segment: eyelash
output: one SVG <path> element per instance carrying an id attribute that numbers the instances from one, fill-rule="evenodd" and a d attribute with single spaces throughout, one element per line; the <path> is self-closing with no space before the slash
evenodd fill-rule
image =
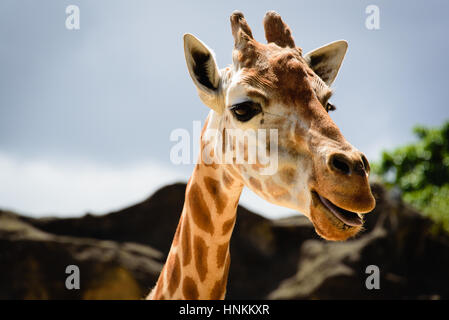
<path id="1" fill-rule="evenodd" d="M 252 101 L 246 101 L 244 102 L 233 105 L 230 109 L 236 118 L 238 120 L 242 122 L 246 122 L 250 120 L 262 111 L 261 105 Z M 325 109 L 327 113 L 337 110 L 335 106 L 329 102 L 327 102 L 325 106 Z"/>
<path id="2" fill-rule="evenodd" d="M 335 111 L 336 109 L 336 107 L 332 104 L 328 102 L 327 101 L 325 108 L 326 112 Z"/>
<path id="3" fill-rule="evenodd" d="M 241 103 L 233 105 L 230 109 L 236 118 L 238 120 L 242 122 L 246 122 L 253 118 L 256 115 L 262 112 L 262 108 L 261 108 L 260 104 L 256 103 L 252 101 L 246 101 Z"/>

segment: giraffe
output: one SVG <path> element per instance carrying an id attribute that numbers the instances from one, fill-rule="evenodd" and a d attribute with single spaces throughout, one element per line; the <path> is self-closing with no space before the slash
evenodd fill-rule
<path id="1" fill-rule="evenodd" d="M 342 40 L 331 43 L 303 55 L 302 49 L 296 46 L 290 29 L 276 12 L 268 11 L 263 19 L 267 44 L 256 41 L 249 26 L 241 12 L 235 11 L 230 18 L 234 44 L 232 65 L 219 70 L 213 52 L 202 42 L 191 34 L 184 34 L 184 49 L 188 70 L 203 103 L 211 109 L 203 127 L 200 142 L 200 156 L 187 185 L 184 206 L 167 259 L 156 285 L 146 298 L 151 299 L 224 299 L 230 263 L 230 241 L 236 218 L 236 210 L 243 187 L 247 187 L 264 199 L 272 203 L 299 211 L 309 218 L 318 234 L 326 240 L 345 240 L 357 234 L 363 227 L 363 215 L 373 210 L 375 203 L 368 180 L 370 168 L 366 157 L 345 139 L 327 112 L 336 108 L 329 102 L 332 92 L 330 87 L 336 77 L 347 49 L 347 42 Z M 278 168 L 272 175 L 261 174 L 264 163 L 223 163 L 219 161 L 205 161 L 203 155 L 207 146 L 213 146 L 206 153 L 214 160 L 219 151 L 228 152 L 231 141 L 206 134 L 212 129 L 226 136 L 229 129 L 277 129 Z M 240 151 L 247 161 L 250 141 L 246 140 Z"/>

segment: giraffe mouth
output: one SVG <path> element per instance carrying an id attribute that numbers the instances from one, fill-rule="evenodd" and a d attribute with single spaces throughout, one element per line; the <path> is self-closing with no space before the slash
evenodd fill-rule
<path id="1" fill-rule="evenodd" d="M 319 194 L 319 193 L 315 192 L 317 197 L 326 209 L 335 216 L 335 217 L 346 225 L 352 227 L 359 227 L 363 225 L 363 221 L 359 214 L 355 212 L 349 211 L 339 207 L 333 203 L 329 200 Z"/>

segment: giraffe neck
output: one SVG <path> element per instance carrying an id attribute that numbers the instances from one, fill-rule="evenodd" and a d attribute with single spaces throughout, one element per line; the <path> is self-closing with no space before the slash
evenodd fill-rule
<path id="1" fill-rule="evenodd" d="M 182 213 L 166 263 L 155 287 L 150 295 L 152 299 L 224 299 L 230 262 L 229 245 L 236 217 L 236 210 L 243 185 L 236 176 L 233 177 L 232 168 L 222 165 L 198 163 L 187 185 L 184 205 Z"/>

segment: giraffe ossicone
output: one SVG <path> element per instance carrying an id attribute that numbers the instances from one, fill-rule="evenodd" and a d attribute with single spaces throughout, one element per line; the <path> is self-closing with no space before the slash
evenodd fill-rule
<path id="1" fill-rule="evenodd" d="M 374 210 L 375 202 L 368 180 L 369 164 L 365 156 L 346 141 L 328 113 L 333 107 L 329 102 L 332 92 L 330 87 L 337 75 L 347 49 L 346 41 L 337 41 L 305 54 L 296 45 L 289 28 L 277 13 L 270 11 L 265 15 L 264 25 L 267 44 L 254 40 L 250 27 L 241 12 L 231 14 L 231 28 L 234 39 L 233 65 L 219 70 L 213 52 L 202 42 L 189 33 L 184 36 L 184 47 L 187 66 L 200 98 L 211 109 L 201 133 L 199 160 L 187 185 L 184 206 L 167 260 L 156 285 L 147 298 L 154 299 L 224 299 L 230 263 L 230 251 L 229 244 L 236 218 L 236 211 L 242 188 L 246 186 L 262 198 L 272 203 L 299 211 L 310 219 L 319 235 L 328 240 L 345 240 L 357 234 L 362 228 L 364 214 Z M 232 130 L 276 130 L 277 138 L 276 152 L 277 168 L 270 174 L 261 174 L 266 163 L 249 163 L 249 150 L 262 140 L 243 139 L 237 151 L 245 161 L 237 163 L 237 155 L 233 155 L 227 164 L 213 158 L 236 149 L 229 146 L 229 139 L 219 139 L 205 133 L 211 130 L 222 133 L 224 138 Z M 263 148 L 269 155 L 272 151 L 269 141 Z M 203 161 L 203 152 L 216 161 Z"/>

